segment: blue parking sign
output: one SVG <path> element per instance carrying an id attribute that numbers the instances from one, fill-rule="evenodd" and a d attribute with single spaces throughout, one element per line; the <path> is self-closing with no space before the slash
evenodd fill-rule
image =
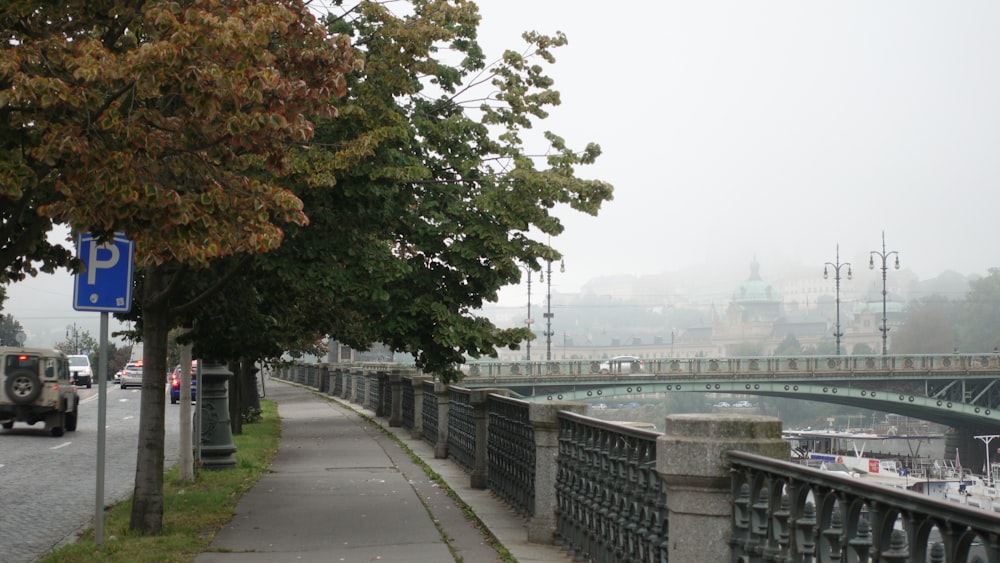
<path id="1" fill-rule="evenodd" d="M 134 242 L 129 240 L 122 234 L 115 234 L 113 240 L 100 244 L 89 234 L 77 235 L 77 245 L 78 255 L 85 265 L 85 271 L 75 276 L 73 308 L 80 311 L 126 312 L 131 310 L 132 295 Z"/>

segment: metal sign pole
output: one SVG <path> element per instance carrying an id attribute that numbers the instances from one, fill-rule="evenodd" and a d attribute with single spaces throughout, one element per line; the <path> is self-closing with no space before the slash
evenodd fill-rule
<path id="1" fill-rule="evenodd" d="M 106 422 L 108 367 L 108 312 L 100 312 L 100 327 L 98 363 L 98 410 L 97 433 L 97 466 L 95 508 L 95 545 L 100 548 L 103 543 L 105 466 L 106 448 Z"/>
<path id="2" fill-rule="evenodd" d="M 100 321 L 98 381 L 97 466 L 95 504 L 95 547 L 103 545 L 104 496 L 106 444 L 106 424 L 108 365 L 108 312 L 130 312 L 132 296 L 134 243 L 126 238 L 124 234 L 116 233 L 112 239 L 99 244 L 91 234 L 77 234 L 76 247 L 78 257 L 84 264 L 84 271 L 75 275 L 74 287 L 73 308 L 79 311 L 97 311 L 101 313 Z"/>

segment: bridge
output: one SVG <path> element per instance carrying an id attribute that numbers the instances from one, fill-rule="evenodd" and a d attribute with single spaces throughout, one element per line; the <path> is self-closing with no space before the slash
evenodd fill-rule
<path id="1" fill-rule="evenodd" d="M 502 387 L 530 400 L 582 400 L 641 394 L 687 392 L 743 394 L 802 399 L 852 406 L 909 416 L 954 427 L 1000 426 L 1000 353 L 982 354 L 756 357 L 675 359 L 644 359 L 642 363 L 589 360 L 518 362 L 476 362 L 469 365 L 467 377 L 460 382 L 466 388 Z"/>

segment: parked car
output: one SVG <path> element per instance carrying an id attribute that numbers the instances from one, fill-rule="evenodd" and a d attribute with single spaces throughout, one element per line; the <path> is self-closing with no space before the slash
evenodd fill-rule
<path id="1" fill-rule="evenodd" d="M 171 373 L 170 378 L 170 398 L 171 404 L 177 404 L 180 399 L 180 385 L 181 365 L 178 364 Z M 197 364 L 195 360 L 191 365 L 190 372 L 190 393 L 192 402 L 196 400 L 197 378 L 196 379 L 197 369 Z"/>
<path id="2" fill-rule="evenodd" d="M 141 387 L 142 383 L 143 373 L 142 360 L 128 362 L 121 372 L 121 375 L 119 383 L 121 389 L 126 389 L 129 387 Z"/>
<path id="3" fill-rule="evenodd" d="M 645 372 L 645 365 L 642 359 L 635 356 L 617 356 L 601 362 L 598 371 L 602 374 L 607 374 L 611 373 L 618 374 L 633 374 Z"/>
<path id="4" fill-rule="evenodd" d="M 754 404 L 750 402 L 745 400 L 743 400 L 733 403 L 733 407 L 736 408 L 753 408 Z"/>
<path id="5" fill-rule="evenodd" d="M 732 406 L 729 402 L 723 401 L 721 401 L 711 405 L 715 408 L 729 408 Z"/>
<path id="6" fill-rule="evenodd" d="M 93 372 L 87 355 L 68 355 L 67 358 L 69 363 L 70 375 L 71 384 L 82 387 L 91 388 L 93 380 Z"/>

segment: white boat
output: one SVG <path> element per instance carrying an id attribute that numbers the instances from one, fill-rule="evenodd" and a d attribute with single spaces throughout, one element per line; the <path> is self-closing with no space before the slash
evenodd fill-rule
<path id="1" fill-rule="evenodd" d="M 870 481 L 881 485 L 905 489 L 933 497 L 963 504 L 1000 514 L 1000 463 L 993 462 L 984 476 L 974 475 L 969 469 L 960 465 L 956 460 L 934 459 L 911 457 L 905 460 L 868 457 L 865 450 L 871 441 L 894 439 L 921 440 L 937 439 L 943 436 L 883 436 L 871 434 L 829 431 L 791 431 L 785 435 L 793 444 L 804 443 L 810 446 L 798 448 L 798 457 L 801 462 L 819 469 Z M 989 449 L 989 440 L 1000 436 L 976 436 L 984 441 Z"/>

